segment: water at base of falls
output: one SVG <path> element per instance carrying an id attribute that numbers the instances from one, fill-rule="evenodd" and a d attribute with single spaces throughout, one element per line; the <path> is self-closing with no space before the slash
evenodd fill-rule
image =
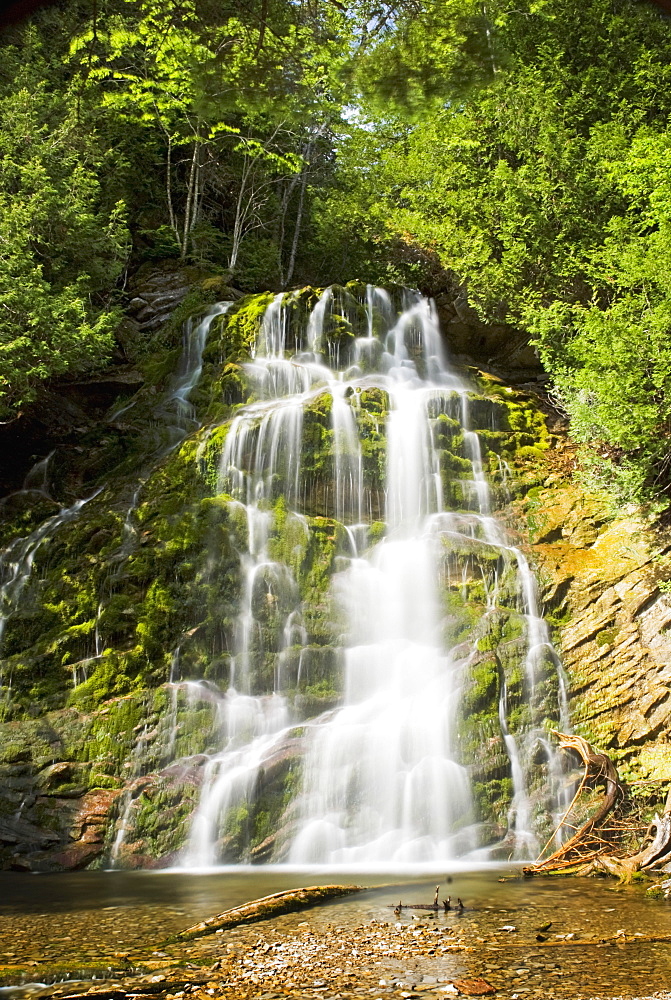
<path id="1" fill-rule="evenodd" d="M 194 868 L 249 857 L 249 842 L 266 838 L 255 858 L 297 864 L 350 865 L 440 862 L 476 851 L 482 840 L 471 776 L 478 765 L 464 735 L 469 672 L 481 662 L 476 616 L 471 615 L 472 636 L 455 624 L 454 602 L 471 590 L 483 593 L 481 619 L 494 618 L 505 603 L 521 622 L 518 689 L 525 691 L 525 725 L 513 728 L 504 665 L 490 656 L 486 669 L 498 671 L 498 715 L 482 722 L 483 755 L 495 724 L 503 755 L 497 781 L 509 780 L 508 853 L 529 857 L 538 846 L 531 818 L 541 795 L 551 810 L 552 791 L 533 789 L 530 760 L 545 756 L 545 776 L 556 772 L 542 722 L 547 715 L 567 725 L 561 670 L 539 611 L 532 572 L 495 517 L 481 441 L 472 425 L 494 430 L 493 412 L 448 366 L 433 305 L 416 293 L 405 292 L 401 300 L 369 285 L 363 302 L 341 289 L 327 289 L 301 325 L 288 295 L 278 295 L 266 310 L 247 372 L 257 400 L 237 411 L 222 450 L 218 491 L 228 495 L 231 519 L 246 526 L 240 560 L 243 582 L 227 691 L 202 686 L 203 697 L 216 700 L 215 727 L 220 748 L 208 757 L 183 863 Z M 335 542 L 330 589 L 311 598 L 300 576 L 313 532 L 326 524 Z M 339 687 L 335 703 L 316 716 L 299 696 L 308 664 L 328 662 L 312 689 Z M 284 784 L 281 816 L 265 805 L 270 778 L 290 758 L 297 761 Z M 330 639 L 316 641 L 312 599 L 320 603 L 316 614 L 329 619 Z M 553 672 L 559 698 L 547 708 L 548 672 Z M 476 399 L 479 423 L 473 420 L 472 399 Z"/>

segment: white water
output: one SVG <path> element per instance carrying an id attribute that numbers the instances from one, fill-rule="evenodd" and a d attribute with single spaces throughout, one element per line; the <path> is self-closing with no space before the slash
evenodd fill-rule
<path id="1" fill-rule="evenodd" d="M 92 496 L 78 500 L 69 507 L 63 509 L 43 522 L 32 534 L 15 539 L 0 555 L 0 653 L 7 623 L 18 607 L 23 592 L 31 576 L 36 556 L 42 547 L 46 545 L 59 528 L 77 518 L 82 508 L 101 491 L 97 489 Z M 7 701 L 11 696 L 11 672 L 5 669 L 5 663 L 0 658 L 0 699 Z M 77 683 L 77 674 L 73 679 Z"/>
<path id="2" fill-rule="evenodd" d="M 208 334 L 213 321 L 219 316 L 225 314 L 231 306 L 231 302 L 224 302 L 213 306 L 197 321 L 189 320 L 185 323 L 183 335 L 183 347 L 178 370 L 167 393 L 167 401 L 174 404 L 177 411 L 180 428 L 185 424 L 191 423 L 198 427 L 195 408 L 190 401 L 191 394 L 198 384 L 202 373 L 203 355 Z"/>
<path id="3" fill-rule="evenodd" d="M 110 561 L 114 564 L 112 578 L 121 576 L 127 561 L 137 546 L 137 531 L 136 514 L 144 484 L 157 465 L 182 443 L 188 434 L 200 428 L 195 407 L 189 400 L 201 377 L 204 351 L 211 325 L 217 317 L 226 313 L 231 306 L 231 302 L 222 302 L 211 307 L 197 321 L 189 318 L 184 325 L 182 339 L 182 350 L 177 370 L 173 376 L 155 411 L 160 420 L 161 444 L 150 456 L 149 462 L 132 494 L 123 522 L 121 545 Z M 136 404 L 132 401 L 120 409 L 115 410 L 108 418 L 110 423 Z"/>
<path id="4" fill-rule="evenodd" d="M 330 396 L 333 466 L 331 512 L 345 527 L 348 542 L 332 584 L 336 605 L 343 622 L 342 655 L 343 690 L 340 706 L 307 725 L 301 791 L 288 809 L 274 858 L 294 864 L 344 865 L 442 862 L 478 847 L 468 770 L 461 759 L 455 724 L 468 657 L 444 644 L 441 581 L 449 553 L 483 545 L 496 551 L 505 565 L 517 568 L 519 609 L 527 622 L 526 691 L 533 702 L 538 664 L 548 654 L 559 666 L 537 604 L 535 582 L 523 554 L 511 546 L 493 514 L 479 438 L 470 428 L 469 389 L 447 366 L 435 314 L 429 301 L 409 292 L 398 315 L 385 291 L 369 287 L 365 303 L 356 304 L 328 288 L 312 313 L 292 357 L 288 357 L 289 314 L 281 295 L 266 310 L 249 372 L 261 399 L 239 410 L 229 429 L 221 461 L 219 489 L 233 495 L 232 507 L 246 518 L 248 543 L 241 555 L 242 591 L 229 689 L 219 701 L 219 750 L 209 758 L 184 863 L 195 868 L 211 865 L 223 858 L 232 818 L 252 806 L 265 768 L 302 720 L 288 694 L 299 685 L 307 637 L 297 583 L 289 566 L 273 558 L 268 545 L 273 525 L 272 504 L 280 494 L 310 532 L 300 509 L 310 487 L 303 476 L 304 408 L 325 392 Z M 361 430 L 357 412 L 359 393 L 371 388 L 385 391 L 389 402 L 384 493 L 385 538 L 367 547 L 367 521 L 374 506 L 372 487 L 365 482 Z M 514 794 L 510 812 L 510 832 L 519 853 L 530 853 L 534 840 L 530 828 L 532 807 L 521 749 L 508 727 L 505 682 L 499 700 L 501 737 L 508 753 Z M 440 413 L 459 419 L 470 475 L 459 479 L 468 510 L 449 512 L 444 501 L 444 475 L 435 436 Z M 366 320 L 353 343 L 329 341 L 325 331 L 330 316 L 354 318 L 363 306 Z M 272 681 L 258 675 L 264 652 L 278 654 Z M 297 679 L 285 667 L 294 646 L 301 646 Z M 276 612 L 274 639 L 268 640 L 267 606 Z M 496 606 L 498 575 L 486 598 L 489 612 Z M 539 723 L 531 704 L 532 726 L 526 738 L 530 746 Z M 566 726 L 564 693 L 558 713 Z"/>
<path id="5" fill-rule="evenodd" d="M 127 777 L 127 784 L 121 799 L 120 815 L 115 836 L 110 853 L 110 867 L 115 869 L 124 844 L 132 827 L 131 819 L 133 808 L 137 801 L 137 797 L 141 789 L 137 788 L 136 781 L 142 774 L 142 762 L 145 755 L 148 738 L 147 727 L 146 723 L 137 737 L 128 765 L 129 773 Z"/>
<path id="6" fill-rule="evenodd" d="M 327 723 L 315 729 L 305 762 L 303 793 L 299 802 L 299 831 L 288 857 L 294 863 L 412 862 L 451 857 L 474 845 L 466 834 L 456 850 L 453 826 L 470 815 L 469 781 L 466 772 L 455 760 L 451 721 L 456 703 L 457 675 L 449 656 L 441 651 L 437 638 L 436 573 L 429 540 L 411 536 L 377 545 L 366 558 L 356 558 L 335 583 L 350 626 L 345 657 L 344 705 Z"/>
<path id="7" fill-rule="evenodd" d="M 75 518 L 88 500 L 77 500 L 70 508 L 65 508 L 46 520 L 30 535 L 15 539 L 0 555 L 0 571 L 2 578 L 0 589 L 0 642 L 9 617 L 16 607 L 22 592 L 30 576 L 35 558 L 39 550 L 59 527 Z"/>

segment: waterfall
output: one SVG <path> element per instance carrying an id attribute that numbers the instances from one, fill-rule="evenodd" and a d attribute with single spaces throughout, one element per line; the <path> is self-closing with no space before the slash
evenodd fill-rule
<path id="1" fill-rule="evenodd" d="M 83 507 L 99 493 L 99 488 L 91 496 L 78 500 L 70 506 L 49 517 L 30 534 L 16 539 L 4 550 L 0 553 L 0 654 L 7 623 L 18 607 L 23 592 L 31 576 L 35 559 L 41 548 L 47 545 L 57 530 L 78 517 Z M 0 658 L 0 700 L 8 702 L 11 696 L 11 671 L 6 670 L 4 661 Z M 72 681 L 76 685 L 78 679 L 75 673 Z"/>
<path id="2" fill-rule="evenodd" d="M 202 370 L 204 348 L 211 325 L 217 317 L 226 313 L 231 306 L 231 302 L 222 302 L 211 307 L 198 319 L 189 319 L 184 324 L 182 338 L 182 350 L 178 368 L 164 397 L 162 404 L 165 409 L 174 411 L 174 417 L 165 420 L 173 433 L 174 439 L 169 447 L 179 443 L 190 430 L 197 429 L 200 425 L 196 418 L 196 411 L 190 399 L 191 394 L 199 382 Z"/>
<path id="3" fill-rule="evenodd" d="M 112 866 L 124 866 L 159 825 L 147 804 L 153 801 L 170 836 L 151 848 L 153 858 L 181 851 L 180 862 L 189 868 L 241 861 L 336 865 L 440 864 L 454 857 L 527 857 L 546 836 L 559 803 L 560 767 L 547 736 L 549 725 L 568 726 L 565 679 L 542 612 L 532 568 L 504 525 L 505 509 L 515 491 L 516 434 L 504 401 L 450 366 L 432 302 L 413 291 L 357 285 L 264 296 L 265 311 L 241 315 L 244 337 L 258 325 L 255 342 L 244 361 L 232 353 L 221 377 L 202 363 L 211 323 L 231 305 L 213 306 L 203 317 L 186 323 L 180 364 L 162 393 L 145 397 L 141 408 L 150 414 L 139 467 L 113 501 L 120 521 L 90 586 L 86 638 L 66 666 L 81 704 L 99 671 L 115 661 L 115 617 L 127 610 L 124 586 L 137 601 L 152 582 L 152 538 L 167 546 L 184 541 L 181 525 L 189 522 L 188 549 L 165 562 L 184 601 L 164 632 L 167 685 L 150 693 L 138 713 L 108 846 Z M 0 639 L 9 618 L 5 649 L 15 648 L 19 603 L 36 596 L 54 534 L 81 518 L 95 521 L 108 492 L 82 514 L 86 500 L 49 508 L 50 518 L 0 553 Z M 21 491 L 49 504 L 49 457 L 36 465 Z M 246 390 L 235 405 L 212 398 L 230 367 Z M 0 687 L 10 709 L 13 654 L 0 663 Z M 173 469 L 179 470 L 174 509 L 164 499 Z M 132 400 L 107 418 L 112 421 L 137 404 Z M 206 397 L 208 418 L 222 423 L 200 426 Z M 230 317 L 217 328 L 224 347 Z"/>
<path id="4" fill-rule="evenodd" d="M 507 461 L 484 447 L 477 430 L 495 426 L 493 406 L 448 365 L 433 304 L 415 292 L 395 296 L 370 286 L 358 298 L 342 289 L 325 289 L 298 333 L 291 295 L 276 295 L 263 316 L 247 373 L 257 399 L 240 408 L 229 427 L 221 454 L 218 491 L 227 498 L 232 521 L 246 525 L 240 555 L 242 586 L 228 689 L 219 695 L 218 748 L 208 756 L 183 863 L 198 866 L 249 855 L 250 829 L 268 815 L 268 778 L 300 736 L 300 761 L 263 848 L 262 857 L 299 864 L 437 863 L 476 850 L 482 841 L 471 775 L 486 764 L 470 748 L 468 698 L 474 698 L 474 670 L 494 672 L 498 693 L 489 716 L 479 724 L 502 749 L 511 786 L 507 841 L 520 856 L 533 850 L 533 748 L 542 745 L 549 779 L 558 773 L 543 735 L 547 714 L 567 725 L 566 698 L 560 664 L 539 610 L 533 573 L 496 516 L 488 477 L 497 475 L 505 492 L 510 473 Z M 327 531 L 334 549 L 330 586 L 319 598 L 321 619 L 328 618 L 329 639 L 314 626 L 314 579 L 302 577 L 314 532 Z M 503 626 L 515 633 L 506 645 L 519 651 L 516 706 L 492 637 Z M 483 596 L 479 616 L 464 610 L 470 590 Z M 549 706 L 547 677 L 553 673 L 559 699 Z M 527 720 L 515 733 L 509 718 L 516 713 Z M 543 792 L 550 810 L 552 789 Z"/>

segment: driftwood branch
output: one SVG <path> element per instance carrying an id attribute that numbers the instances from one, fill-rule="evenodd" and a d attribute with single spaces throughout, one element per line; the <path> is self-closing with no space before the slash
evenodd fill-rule
<path id="1" fill-rule="evenodd" d="M 626 880 L 635 872 L 657 869 L 671 861 L 671 790 L 668 795 L 663 813 L 654 817 L 643 842 L 649 838 L 651 842 L 633 854 L 625 855 L 617 851 L 611 835 L 618 832 L 617 819 L 614 826 L 605 824 L 614 807 L 624 794 L 617 770 L 607 754 L 595 751 L 583 737 L 553 732 L 562 748 L 577 753 L 584 765 L 584 774 L 572 801 L 535 864 L 522 869 L 525 875 L 546 874 L 573 874 L 584 875 L 604 872 Z M 603 785 L 603 797 L 592 815 L 576 831 L 567 819 L 586 788 L 592 788 Z M 548 857 L 543 856 L 562 830 L 574 829 L 572 836 Z"/>
<path id="2" fill-rule="evenodd" d="M 637 853 L 626 858 L 622 859 L 622 865 L 631 872 L 658 868 L 671 860 L 671 789 L 668 793 L 662 817 L 656 814 L 650 826 L 649 831 L 652 836 L 652 842 L 646 847 Z"/>
<path id="3" fill-rule="evenodd" d="M 599 834 L 599 829 L 623 793 L 617 770 L 607 754 L 596 752 L 585 739 L 576 735 L 568 735 L 553 731 L 559 742 L 560 748 L 574 751 L 582 760 L 584 767 L 584 775 L 572 801 L 536 863 L 524 869 L 524 874 L 536 874 L 582 863 L 608 850 L 608 844 Z M 585 788 L 600 785 L 604 785 L 604 796 L 596 810 L 561 847 L 548 857 L 543 858 L 544 852 L 562 829 L 567 826 L 567 818 Z"/>
<path id="4" fill-rule="evenodd" d="M 169 939 L 170 942 L 184 941 L 242 924 L 254 922 L 286 913 L 292 912 L 315 905 L 325 900 L 362 891 L 363 887 L 352 885 L 328 885 L 309 887 L 279 892 L 253 901 L 244 905 L 230 909 L 179 932 Z"/>

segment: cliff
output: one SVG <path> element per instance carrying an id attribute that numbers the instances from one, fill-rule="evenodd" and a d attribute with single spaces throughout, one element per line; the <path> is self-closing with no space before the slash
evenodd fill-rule
<path id="1" fill-rule="evenodd" d="M 533 557 L 543 581 L 545 598 L 556 626 L 564 665 L 570 680 L 571 717 L 576 729 L 616 759 L 622 776 L 637 781 L 671 779 L 671 629 L 670 571 L 671 567 L 671 539 L 663 526 L 649 522 L 635 506 L 615 512 L 608 498 L 591 495 L 573 482 L 556 482 L 528 494 L 525 505 Z"/>
<path id="2" fill-rule="evenodd" d="M 231 685 L 250 530 L 240 505 L 221 489 L 219 465 L 231 421 L 250 396 L 245 365 L 272 295 L 240 297 L 214 277 L 161 269 L 135 282 L 116 367 L 98 380 L 62 388 L 61 421 L 52 426 L 46 408 L 24 417 L 26 434 L 12 485 L 19 485 L 45 425 L 55 454 L 4 500 L 0 757 L 0 865 L 24 870 L 57 870 L 113 863 L 127 867 L 168 865 L 185 846 L 203 786 L 213 786 L 222 738 L 222 693 Z M 525 343 L 503 328 L 487 332 L 459 300 L 439 303 L 448 343 L 472 386 L 468 399 L 498 517 L 538 569 L 544 601 L 562 653 L 574 726 L 617 757 L 629 778 L 667 778 L 668 625 L 671 621 L 664 580 L 670 546 L 635 510 L 614 514 L 604 499 L 586 495 L 571 479 L 564 428 L 542 393 L 543 375 Z M 341 695 L 340 618 L 329 584 L 350 544 L 333 499 L 332 399 L 316 393 L 302 412 L 306 484 L 297 516 L 278 493 L 269 504 L 268 558 L 291 576 L 269 579 L 247 595 L 255 637 L 249 646 L 250 694 L 271 692 L 279 674 L 296 721 L 254 772 L 253 795 L 227 807 L 217 850 L 228 860 L 275 858 L 295 827 L 304 740 L 303 722 L 332 711 Z M 445 557 L 442 629 L 451 647 L 462 650 L 459 704 L 455 719 L 460 758 L 471 778 L 474 812 L 484 844 L 500 842 L 508 833 L 515 794 L 509 740 L 522 747 L 529 802 L 542 832 L 553 820 L 539 792 L 550 765 L 542 738 L 544 727 L 557 724 L 558 675 L 552 656 L 541 656 L 532 692 L 525 675 L 530 619 L 519 597 L 519 558 L 505 547 L 461 543 Z M 388 397 L 373 385 L 358 395 L 357 419 L 362 432 L 362 474 L 370 495 L 370 542 L 385 533 L 380 516 Z M 472 466 L 459 413 L 435 413 L 435 441 L 443 469 L 443 488 L 455 510 L 469 509 L 463 480 Z M 333 313 L 326 334 L 341 351 L 366 327 L 365 285 L 339 291 L 351 312 Z M 291 337 L 320 300 L 312 289 L 287 297 L 287 322 Z M 204 309 L 223 297 L 229 304 L 198 327 Z M 304 630 L 300 641 L 282 639 L 287 627 Z M 203 333 L 197 357 L 191 349 L 194 331 Z M 287 624 L 300 604 L 301 626 Z"/>

